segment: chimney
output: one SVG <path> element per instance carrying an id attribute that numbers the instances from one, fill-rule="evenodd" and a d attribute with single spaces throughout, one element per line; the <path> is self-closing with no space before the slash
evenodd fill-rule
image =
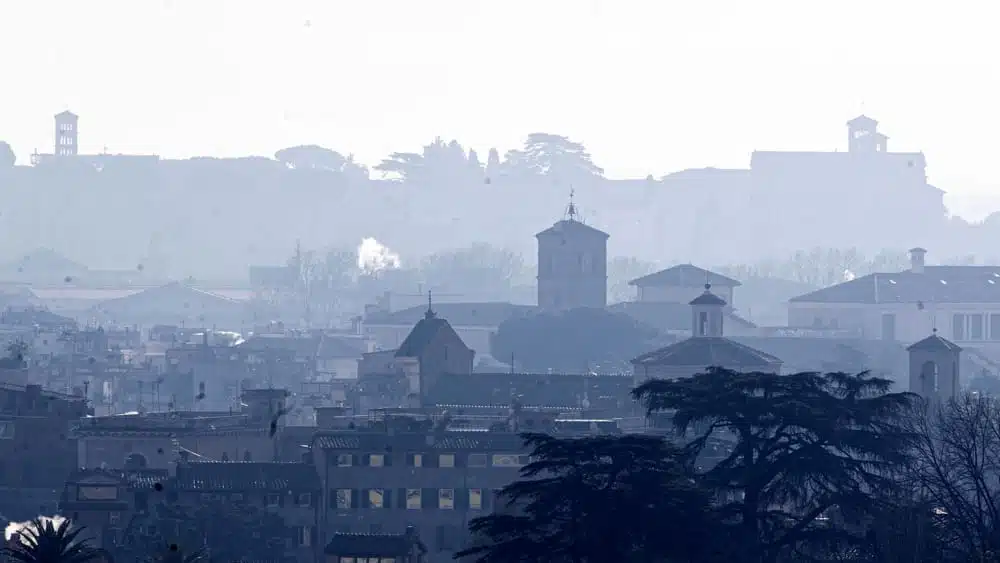
<path id="1" fill-rule="evenodd" d="M 911 266 L 909 270 L 913 273 L 920 274 L 924 273 L 926 249 L 920 247 L 916 247 L 909 250 Z"/>

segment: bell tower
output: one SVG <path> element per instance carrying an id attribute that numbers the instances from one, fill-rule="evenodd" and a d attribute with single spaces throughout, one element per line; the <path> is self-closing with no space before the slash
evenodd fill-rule
<path id="1" fill-rule="evenodd" d="M 54 155 L 59 156 L 76 156 L 78 153 L 78 116 L 70 111 L 63 111 L 55 116 L 55 144 Z"/>
<path id="2" fill-rule="evenodd" d="M 932 335 L 906 348 L 909 354 L 909 391 L 915 393 L 928 400 L 950 400 L 958 395 L 960 370 L 960 359 L 962 348 L 937 334 L 937 330 L 933 329 Z"/>
<path id="3" fill-rule="evenodd" d="M 581 221 L 572 190 L 564 218 L 536 235 L 538 250 L 538 266 L 537 289 L 538 307 L 549 310 L 563 310 L 583 307 L 604 308 L 607 304 L 607 242 L 609 235 Z"/>
<path id="4" fill-rule="evenodd" d="M 723 330 L 724 309 L 728 302 L 711 292 L 711 284 L 705 283 L 705 292 L 690 302 L 692 310 L 692 337 L 723 337 Z"/>

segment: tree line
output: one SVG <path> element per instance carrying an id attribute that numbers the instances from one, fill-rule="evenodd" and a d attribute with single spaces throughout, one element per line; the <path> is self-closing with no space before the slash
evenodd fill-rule
<path id="1" fill-rule="evenodd" d="M 470 522 L 474 543 L 457 558 L 484 563 L 547 561 L 580 563 L 604 561 L 780 563 L 806 561 L 846 561 L 862 563 L 1000 562 L 1000 402 L 991 396 L 970 394 L 942 404 L 930 404 L 909 393 L 891 392 L 891 381 L 866 374 L 805 373 L 783 376 L 712 369 L 687 379 L 649 381 L 633 391 L 653 419 L 666 421 L 663 434 L 561 438 L 537 434 L 524 435 L 533 452 L 533 461 L 521 470 L 521 479 L 500 491 L 497 512 Z"/>

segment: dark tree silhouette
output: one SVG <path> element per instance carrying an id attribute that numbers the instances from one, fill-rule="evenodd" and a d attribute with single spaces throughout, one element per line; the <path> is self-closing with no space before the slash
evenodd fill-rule
<path id="1" fill-rule="evenodd" d="M 455 558 L 468 558 L 484 563 L 519 561 L 527 562 L 706 561 L 706 547 L 713 532 L 709 517 L 709 498 L 684 472 L 679 451 L 658 437 L 638 435 L 615 437 L 558 438 L 540 434 L 525 434 L 526 443 L 533 448 L 534 461 L 521 469 L 521 479 L 504 488 L 497 499 L 498 506 L 494 514 L 473 520 L 470 525 L 475 545 L 457 554 Z"/>
<path id="2" fill-rule="evenodd" d="M 609 312 L 603 309 L 579 308 L 557 313 L 541 313 L 526 317 L 510 319 L 501 324 L 492 340 L 492 349 L 496 359 L 507 360 L 513 356 L 516 364 L 523 369 L 542 371 L 550 369 L 572 373 L 578 373 L 601 367 L 605 372 L 628 368 L 628 361 L 649 349 L 659 334 L 655 329 L 642 324 L 625 314 Z"/>
<path id="3" fill-rule="evenodd" d="M 1000 473 L 1000 403 L 995 397 L 967 394 L 932 409 L 926 415 L 915 418 L 922 438 L 918 443 L 913 474 L 916 480 L 911 488 L 922 493 L 936 510 L 935 515 L 955 561 L 997 561 L 996 554 L 1000 554 L 1000 483 L 997 478 Z"/>
<path id="4" fill-rule="evenodd" d="M 785 556 L 828 550 L 831 545 L 861 543 L 864 538 L 851 528 L 829 525 L 828 517 L 857 520 L 877 508 L 878 496 L 891 493 L 899 483 L 892 477 L 910 462 L 909 449 L 916 441 L 906 416 L 914 403 L 913 394 L 888 392 L 893 382 L 864 373 L 853 375 L 841 373 L 780 375 L 764 373 L 740 373 L 715 367 L 687 379 L 649 381 L 633 391 L 635 397 L 645 402 L 650 412 L 671 411 L 673 424 L 685 437 L 693 437 L 686 447 L 690 457 L 702 454 L 710 438 L 722 436 L 734 440 L 733 449 L 698 474 L 703 484 L 718 493 L 721 517 L 733 525 L 733 538 L 743 545 L 747 561 L 774 562 Z"/>
<path id="5" fill-rule="evenodd" d="M 21 537 L 15 542 L 10 542 L 0 553 L 9 560 L 25 563 L 88 563 L 102 558 L 101 551 L 91 546 L 87 540 L 80 537 L 85 528 L 72 526 L 69 521 L 54 521 L 50 519 L 36 518 L 19 532 Z"/>

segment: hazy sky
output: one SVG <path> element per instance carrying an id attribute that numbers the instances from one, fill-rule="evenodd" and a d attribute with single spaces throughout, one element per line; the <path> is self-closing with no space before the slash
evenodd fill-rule
<path id="1" fill-rule="evenodd" d="M 267 155 L 287 145 L 314 143 L 354 154 L 373 165 L 389 152 L 415 150 L 437 135 L 482 150 L 511 148 L 534 130 L 566 134 L 585 143 L 611 177 L 657 175 L 693 166 L 746 167 L 752 149 L 844 150 L 846 143 L 845 121 L 863 111 L 879 120 L 893 150 L 924 150 L 931 181 L 956 196 L 948 200 L 961 215 L 980 217 L 988 206 L 1000 209 L 1000 172 L 993 168 L 996 144 L 990 131 L 1000 130 L 1000 70 L 994 60 L 1000 44 L 988 2 L 862 2 L 581 0 L 7 0 L 0 4 L 0 50 L 5 56 L 0 78 L 0 134 L 25 160 L 33 149 L 51 152 L 53 114 L 68 108 L 80 115 L 81 147 L 85 152 L 145 152 L 169 157 Z"/>

